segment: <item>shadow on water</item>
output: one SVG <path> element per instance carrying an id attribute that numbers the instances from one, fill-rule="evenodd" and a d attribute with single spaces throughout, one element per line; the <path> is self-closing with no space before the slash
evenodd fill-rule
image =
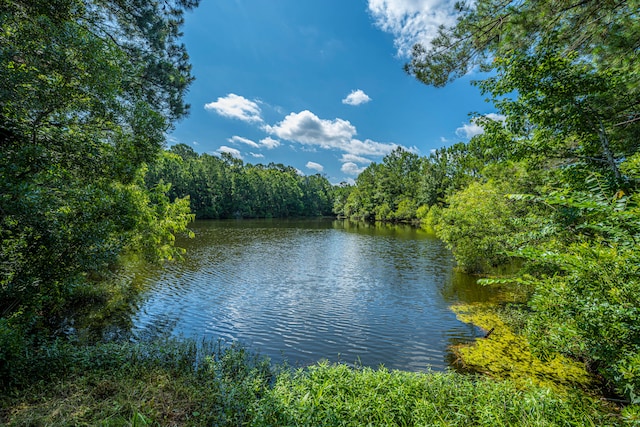
<path id="1" fill-rule="evenodd" d="M 375 224 L 327 219 L 301 220 L 272 220 L 196 221 L 191 227 L 197 237 L 177 243 L 188 250 L 184 260 L 136 272 L 136 277 L 144 279 L 146 289 L 130 320 L 131 339 L 143 340 L 172 336 L 240 342 L 277 362 L 286 361 L 294 366 L 310 364 L 322 359 L 377 367 L 382 364 L 389 368 L 415 371 L 446 369 L 451 358 L 448 348 L 451 344 L 472 341 L 479 333 L 477 328 L 459 321 L 449 308 L 452 304 L 489 300 L 493 297 L 490 289 L 476 285 L 475 278 L 458 272 L 451 254 L 440 241 L 425 231 L 407 225 Z"/>

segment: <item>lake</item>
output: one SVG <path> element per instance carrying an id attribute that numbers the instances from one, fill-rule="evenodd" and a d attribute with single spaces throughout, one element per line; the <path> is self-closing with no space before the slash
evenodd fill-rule
<path id="1" fill-rule="evenodd" d="M 269 356 L 275 363 L 285 361 L 294 366 L 304 366 L 322 359 L 359 365 L 416 371 L 445 369 L 451 362 L 450 345 L 472 340 L 482 333 L 476 327 L 458 321 L 449 308 L 453 304 L 491 299 L 490 290 L 476 285 L 474 278 L 455 271 L 455 261 L 442 242 L 424 231 L 409 226 L 352 222 L 347 220 L 315 219 L 311 220 L 251 220 L 197 221 L 190 226 L 197 237 L 177 243 L 188 250 L 183 261 L 165 264 L 162 268 L 148 273 L 145 279 L 147 288 L 134 314 L 132 332 L 135 339 L 144 340 L 169 335 L 181 337 L 219 339 L 229 343 L 239 341 L 253 351 Z"/>

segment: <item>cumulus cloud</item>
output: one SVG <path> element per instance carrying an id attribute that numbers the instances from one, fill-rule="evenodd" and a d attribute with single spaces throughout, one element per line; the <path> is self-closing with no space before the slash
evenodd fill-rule
<path id="1" fill-rule="evenodd" d="M 260 144 L 266 148 L 268 149 L 272 149 L 277 147 L 280 146 L 280 142 L 270 137 L 267 137 L 260 140 Z"/>
<path id="2" fill-rule="evenodd" d="M 267 132 L 274 134 L 283 139 L 309 145 L 318 145 L 323 148 L 338 148 L 349 142 L 352 137 L 356 134 L 356 128 L 348 121 L 342 119 L 328 120 L 321 119 L 307 109 L 299 113 L 291 113 L 285 117 L 282 121 L 274 126 L 267 125 L 265 128 Z"/>
<path id="3" fill-rule="evenodd" d="M 367 168 L 365 167 L 360 167 L 355 163 L 351 162 L 347 162 L 342 165 L 341 170 L 344 173 L 350 175 L 358 175 Z"/>
<path id="4" fill-rule="evenodd" d="M 224 117 L 237 119 L 251 123 L 259 123 L 263 122 L 259 105 L 255 102 L 238 95 L 231 93 L 224 97 L 219 97 L 216 101 L 205 104 L 204 108 L 207 110 L 212 110 Z"/>
<path id="5" fill-rule="evenodd" d="M 364 155 L 377 156 L 385 156 L 395 149 L 399 147 L 397 144 L 391 143 L 381 143 L 367 139 L 363 141 L 353 139 L 342 149 L 348 153 L 360 156 Z M 407 149 L 407 150 L 412 152 L 416 149 Z"/>
<path id="6" fill-rule="evenodd" d="M 342 103 L 354 106 L 357 106 L 371 101 L 371 99 L 363 90 L 357 89 L 359 90 L 353 90 L 347 97 L 342 100 Z"/>
<path id="7" fill-rule="evenodd" d="M 421 43 L 428 46 L 436 35 L 440 26 L 450 27 L 456 23 L 456 16 L 454 6 L 457 0 L 368 0 L 368 6 L 369 10 L 377 26 L 384 31 L 392 34 L 395 38 L 395 44 L 399 56 L 408 57 L 414 44 Z"/>
<path id="8" fill-rule="evenodd" d="M 387 154 L 397 147 L 396 144 L 376 142 L 368 139 L 364 141 L 353 138 L 357 133 L 356 129 L 349 121 L 338 118 L 331 120 L 321 119 L 308 110 L 297 113 L 291 113 L 274 126 L 266 125 L 265 130 L 269 133 L 285 140 L 296 142 L 304 145 L 318 147 L 326 149 L 337 149 L 353 155 L 367 155 L 382 156 Z"/>
<path id="9" fill-rule="evenodd" d="M 325 169 L 324 168 L 322 165 L 315 162 L 309 161 L 306 165 L 307 168 L 321 172 Z"/>
<path id="10" fill-rule="evenodd" d="M 340 161 L 344 163 L 348 162 L 357 163 L 362 163 L 367 164 L 372 162 L 368 159 L 364 157 L 359 156 L 352 154 L 343 154 L 340 160 Z"/>
<path id="11" fill-rule="evenodd" d="M 242 156 L 239 150 L 226 146 L 220 146 L 216 151 L 218 154 L 227 153 L 231 155 L 233 157 L 238 159 L 242 159 Z"/>
<path id="12" fill-rule="evenodd" d="M 455 132 L 459 137 L 464 138 L 470 139 L 474 136 L 484 133 L 484 129 L 472 120 L 470 123 L 463 124 L 461 127 L 457 128 Z"/>
<path id="13" fill-rule="evenodd" d="M 234 136 L 228 139 L 228 141 L 232 143 L 240 143 L 248 145 L 254 148 L 259 148 L 260 146 L 259 144 L 250 139 L 238 136 Z"/>
<path id="14" fill-rule="evenodd" d="M 469 139 L 477 135 L 483 134 L 484 130 L 481 125 L 477 123 L 477 118 L 472 118 L 469 123 L 464 124 L 455 131 L 456 135 L 460 137 Z M 506 120 L 506 116 L 494 113 L 489 113 L 483 117 L 496 121 L 504 122 Z"/>

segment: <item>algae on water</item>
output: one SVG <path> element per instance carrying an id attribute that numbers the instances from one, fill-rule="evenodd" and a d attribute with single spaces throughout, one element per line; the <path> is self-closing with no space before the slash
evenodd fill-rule
<path id="1" fill-rule="evenodd" d="M 475 343 L 458 345 L 453 348 L 458 363 L 461 367 L 500 378 L 509 378 L 517 384 L 524 385 L 530 383 L 551 388 L 558 391 L 568 386 L 577 386 L 583 389 L 593 383 L 594 379 L 580 362 L 558 355 L 543 360 L 534 354 L 529 343 L 525 337 L 514 333 L 512 329 L 503 321 L 496 311 L 496 306 L 488 303 L 456 305 L 452 307 L 459 320 L 476 325 L 491 332 L 487 338 L 478 339 Z"/>

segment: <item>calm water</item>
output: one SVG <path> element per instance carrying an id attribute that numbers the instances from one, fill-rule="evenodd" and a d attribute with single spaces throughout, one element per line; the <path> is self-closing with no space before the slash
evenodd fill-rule
<path id="1" fill-rule="evenodd" d="M 446 368 L 449 358 L 448 345 L 473 339 L 480 333 L 472 326 L 459 322 L 448 308 L 452 303 L 486 300 L 488 290 L 476 286 L 472 278 L 454 272 L 451 254 L 440 241 L 419 230 L 405 226 L 372 225 L 334 220 L 241 220 L 237 221 L 199 221 L 191 226 L 197 238 L 179 243 L 189 250 L 183 262 L 165 265 L 162 270 L 148 274 L 149 289 L 133 319 L 133 335 L 138 339 L 146 339 L 169 334 L 188 337 L 222 339 L 227 342 L 239 341 L 276 362 L 286 360 L 294 366 L 310 364 L 322 358 L 377 367 L 382 364 L 391 369 L 418 370 Z"/>

